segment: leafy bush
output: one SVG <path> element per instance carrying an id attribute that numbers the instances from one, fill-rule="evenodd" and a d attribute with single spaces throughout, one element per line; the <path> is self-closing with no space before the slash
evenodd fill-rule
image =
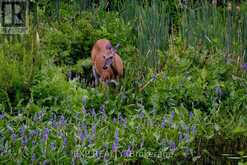
<path id="1" fill-rule="evenodd" d="M 30 48 L 29 43 L 30 45 L 30 39 L 27 39 L 27 41 L 21 44 L 22 43 L 10 44 L 6 44 L 8 43 L 3 44 L 0 53 L 0 88 L 1 102 L 11 110 L 13 106 L 14 108 L 18 104 L 22 104 L 22 102 L 26 103 L 30 97 L 30 88 L 33 82 L 33 78 L 39 66 L 35 61 L 38 57 L 34 54 L 34 49 L 29 50 Z"/>
<path id="2" fill-rule="evenodd" d="M 237 102 L 229 102 L 232 98 L 231 93 L 239 90 L 242 91 L 241 87 L 234 77 L 238 77 L 240 75 L 234 72 L 234 64 L 225 64 L 223 54 L 224 53 L 216 52 L 215 51 L 213 55 L 206 51 L 202 50 L 199 51 L 193 48 L 188 49 L 182 52 L 177 46 L 176 49 L 171 49 L 168 53 L 167 61 L 163 72 L 161 72 L 157 79 L 158 80 L 154 79 L 152 84 L 148 87 L 146 91 L 150 105 L 155 107 L 161 110 L 166 110 L 174 107 L 181 106 L 185 106 L 188 110 L 199 109 L 206 112 L 208 112 L 213 110 L 218 107 L 216 105 L 219 103 L 223 105 L 228 104 L 234 104 Z M 149 75 L 150 78 L 153 75 Z"/>
<path id="3" fill-rule="evenodd" d="M 79 109 L 78 106 L 81 107 L 81 100 L 82 96 L 87 95 L 89 95 L 88 94 L 87 90 L 80 88 L 75 87 L 78 85 L 76 81 L 69 81 L 69 83 L 66 79 L 66 76 L 62 73 L 61 68 L 56 67 L 52 67 L 46 66 L 48 67 L 43 69 L 36 75 L 35 79 L 35 83 L 32 87 L 31 89 L 33 102 L 41 107 L 51 107 L 53 106 L 66 107 L 72 110 Z M 63 110 L 60 112 L 64 112 Z"/>

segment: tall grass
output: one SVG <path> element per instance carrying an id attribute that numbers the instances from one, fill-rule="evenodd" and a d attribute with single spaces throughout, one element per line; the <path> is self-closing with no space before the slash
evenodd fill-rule
<path id="1" fill-rule="evenodd" d="M 3 106 L 7 107 L 8 111 L 14 112 L 17 108 L 15 107 L 25 104 L 29 101 L 30 97 L 30 88 L 33 83 L 34 77 L 38 70 L 40 69 L 41 61 L 38 50 L 39 45 L 37 37 L 37 33 L 33 32 L 29 32 L 31 33 L 27 35 L 6 35 L 3 37 L 3 41 L 0 47 L 0 96 L 1 96 L 0 100 Z"/>
<path id="2" fill-rule="evenodd" d="M 145 56 L 145 59 L 147 59 L 147 63 L 149 67 L 152 66 L 159 67 L 157 66 L 159 59 L 157 50 L 165 50 L 168 46 L 168 28 L 169 13 L 167 13 L 168 5 L 167 3 L 163 2 L 157 3 L 159 2 L 153 2 L 150 6 L 144 7 L 138 6 L 136 7 L 137 13 L 137 31 L 136 42 L 137 46 L 140 51 L 141 54 Z"/>
<path id="3" fill-rule="evenodd" d="M 205 2 L 200 6 L 196 8 L 188 8 L 184 9 L 183 14 L 180 33 L 186 42 L 187 46 L 195 46 L 202 45 L 208 48 L 217 48 L 225 50 L 226 57 L 235 57 L 240 55 L 243 56 L 246 48 L 247 37 L 246 36 L 246 12 L 242 11 L 238 11 L 235 4 L 229 5 L 228 3 L 228 7 L 221 8 L 217 7 L 213 4 Z"/>
<path id="4" fill-rule="evenodd" d="M 140 51 L 141 56 L 145 59 L 140 61 L 147 66 L 157 68 L 159 63 L 159 57 L 157 50 L 165 51 L 168 47 L 168 44 L 171 27 L 178 26 L 179 34 L 174 34 L 182 36 L 188 46 L 200 47 L 201 46 L 212 49 L 216 48 L 224 50 L 226 59 L 231 58 L 245 57 L 247 39 L 246 35 L 247 31 L 246 24 L 246 9 L 244 9 L 245 3 L 242 4 L 240 11 L 238 9 L 236 4 L 234 3 L 229 6 L 218 6 L 207 1 L 201 1 L 194 4 L 182 4 L 178 1 L 174 2 L 165 1 L 156 0 L 158 1 L 134 1 L 126 0 L 117 3 L 116 8 L 124 19 L 132 24 L 134 28 L 134 39 L 136 46 Z M 181 21 L 176 25 L 174 25 L 175 21 L 172 15 L 174 11 L 170 9 L 173 4 L 179 11 L 175 14 L 178 18 L 181 10 Z"/>
<path id="5" fill-rule="evenodd" d="M 104 0 L 100 0 L 98 6 L 100 10 L 106 10 L 107 5 L 112 10 L 117 10 L 125 20 L 133 25 L 134 29 L 133 38 L 137 47 L 140 51 L 140 54 L 147 59 L 145 63 L 150 67 L 153 66 L 156 68 L 158 63 L 159 58 L 157 50 L 166 50 L 168 46 L 169 34 L 171 26 L 174 24 L 174 17 L 170 17 L 174 14 L 173 8 L 171 11 L 171 6 L 175 6 L 179 11 L 174 15 L 178 15 L 180 11 L 182 16 L 178 26 L 180 30 L 179 34 L 184 38 L 188 46 L 198 46 L 202 45 L 208 48 L 215 48 L 224 49 L 226 56 L 241 55 L 241 57 L 245 57 L 247 44 L 247 36 L 246 38 L 247 30 L 246 25 L 247 20 L 246 7 L 246 2 L 242 2 L 240 12 L 237 8 L 235 3 L 231 4 L 231 8 L 226 6 L 217 7 L 208 1 L 204 1 L 188 4 L 182 3 L 179 1 L 164 1 L 160 0 L 154 1 L 134 1 L 130 0 L 112 1 L 111 2 Z M 66 3 L 67 6 L 73 4 L 74 13 L 84 10 L 95 10 L 95 3 L 87 0 L 76 0 L 71 3 Z M 61 4 L 60 0 L 56 0 L 57 16 L 59 13 Z"/>

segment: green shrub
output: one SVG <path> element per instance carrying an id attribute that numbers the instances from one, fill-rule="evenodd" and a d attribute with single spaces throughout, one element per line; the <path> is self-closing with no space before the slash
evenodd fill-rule
<path id="1" fill-rule="evenodd" d="M 22 102 L 26 103 L 30 97 L 30 88 L 33 82 L 33 78 L 39 66 L 35 61 L 37 57 L 33 51 L 35 50 L 29 47 L 30 43 L 28 38 L 25 43 L 6 43 L 1 46 L 3 46 L 0 52 L 0 89 L 1 97 L 1 102 L 2 102 L 11 109 L 11 108 L 16 106 L 19 102 L 21 104 Z"/>
<path id="2" fill-rule="evenodd" d="M 78 88 L 79 84 L 78 85 L 76 81 L 67 81 L 66 76 L 62 73 L 62 69 L 58 67 L 52 66 L 47 66 L 47 68 L 43 68 L 36 76 L 35 79 L 35 83 L 32 87 L 31 89 L 33 102 L 39 106 L 50 107 L 54 106 L 63 107 L 66 109 L 68 108 L 72 111 L 77 110 L 75 109 L 79 110 L 82 104 L 82 100 L 81 102 L 83 96 L 87 96 L 88 94 L 87 90 L 80 88 Z"/>
<path id="3" fill-rule="evenodd" d="M 209 52 L 201 50 L 199 51 L 193 48 L 188 49 L 183 51 L 183 53 L 179 53 L 180 51 L 177 46 L 176 50 L 171 49 L 168 53 L 167 61 L 165 66 L 163 72 L 161 72 L 156 81 L 155 78 L 146 91 L 150 106 L 153 106 L 161 110 L 166 110 L 175 107 L 180 106 L 184 106 L 191 111 L 193 108 L 208 112 L 216 108 L 215 106 L 219 103 L 223 105 L 234 104 L 238 102 L 234 101 L 228 101 L 234 99 L 230 95 L 234 93 L 235 95 L 235 91 L 243 91 L 236 80 L 233 79 L 234 76 L 238 77 L 239 75 L 234 70 L 234 64 L 225 64 L 224 60 L 223 53 L 218 52 L 214 52 L 214 54 L 209 55 Z M 147 76 L 151 79 L 152 73 Z M 243 97 L 238 95 L 239 99 Z"/>

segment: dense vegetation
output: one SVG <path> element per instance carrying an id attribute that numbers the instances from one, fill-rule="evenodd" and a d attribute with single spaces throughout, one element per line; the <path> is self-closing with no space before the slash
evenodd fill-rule
<path id="1" fill-rule="evenodd" d="M 8 163 L 35 164 L 72 163 L 76 164 L 83 163 L 93 164 L 98 163 L 127 163 L 148 164 L 152 163 L 209 164 L 217 164 L 234 163 L 245 164 L 247 150 L 247 66 L 246 62 L 247 42 L 247 3 L 222 3 L 217 5 L 216 1 L 191 1 L 187 3 L 178 0 L 172 1 L 134 1 L 130 0 L 112 1 L 110 5 L 105 1 L 90 3 L 86 1 L 71 1 L 67 2 L 40 0 L 37 7 L 37 17 L 33 19 L 33 23 L 38 22 L 36 26 L 32 27 L 30 33 L 24 36 L 0 36 L 0 160 L 2 164 Z M 119 53 L 124 62 L 125 74 L 117 87 L 92 86 L 93 79 L 91 71 L 90 51 L 95 41 L 101 38 L 107 38 L 114 44 L 121 43 Z M 37 33 L 41 41 L 38 42 Z"/>

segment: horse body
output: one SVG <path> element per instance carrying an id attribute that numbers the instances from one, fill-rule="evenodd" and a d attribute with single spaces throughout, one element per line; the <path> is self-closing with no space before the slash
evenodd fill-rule
<path id="1" fill-rule="evenodd" d="M 101 40 L 97 40 L 93 47 L 91 52 L 91 56 L 93 67 L 93 73 L 95 80 L 96 85 L 97 85 L 99 81 L 108 82 L 106 81 L 118 80 L 123 74 L 123 65 L 122 61 L 120 57 L 116 52 L 116 51 L 112 46 L 110 41 L 106 39 L 99 39 Z"/>

